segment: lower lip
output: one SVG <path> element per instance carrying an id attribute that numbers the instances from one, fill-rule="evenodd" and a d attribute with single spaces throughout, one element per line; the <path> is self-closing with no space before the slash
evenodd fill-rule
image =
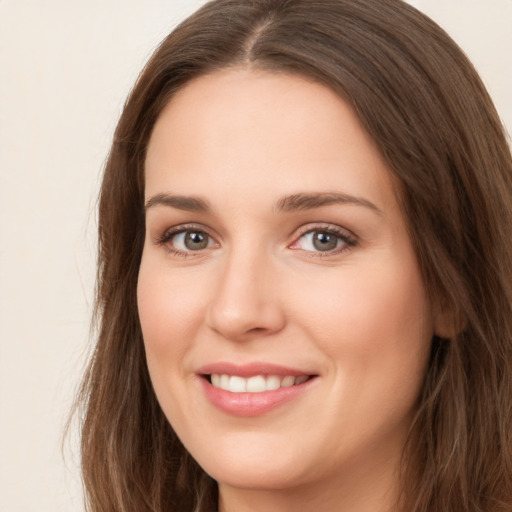
<path id="1" fill-rule="evenodd" d="M 212 404 L 222 411 L 229 414 L 237 416 L 253 417 L 267 413 L 296 398 L 307 390 L 316 378 L 311 378 L 307 381 L 301 384 L 258 393 L 251 393 L 245 392 L 239 393 L 235 393 L 215 387 L 207 380 L 201 376 L 202 385 L 205 393 Z"/>

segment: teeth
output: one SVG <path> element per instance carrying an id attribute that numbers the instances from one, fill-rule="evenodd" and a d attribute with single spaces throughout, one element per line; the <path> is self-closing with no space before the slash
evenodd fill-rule
<path id="1" fill-rule="evenodd" d="M 230 377 L 227 375 L 221 375 L 219 378 L 219 387 L 224 390 L 228 390 L 229 392 L 230 386 Z"/>
<path id="2" fill-rule="evenodd" d="M 291 376 L 287 376 L 283 377 L 274 375 L 265 376 L 259 375 L 248 378 L 244 378 L 239 376 L 231 376 L 224 374 L 211 374 L 211 382 L 213 386 L 221 389 L 235 393 L 241 393 L 246 392 L 255 393 L 276 390 L 282 387 L 288 387 L 301 384 L 307 381 L 309 377 L 305 375 L 297 377 Z"/>
<path id="3" fill-rule="evenodd" d="M 304 376 L 306 375 L 302 376 L 301 376 L 295 379 L 295 385 L 298 385 L 303 383 L 307 381 L 308 380 L 308 376 Z"/>
<path id="4" fill-rule="evenodd" d="M 275 376 L 268 376 L 266 380 L 266 389 L 269 390 L 275 390 L 280 388 L 281 384 L 281 380 L 279 377 Z"/>
<path id="5" fill-rule="evenodd" d="M 266 390 L 266 382 L 264 377 L 260 375 L 259 376 L 255 376 L 248 379 L 247 378 L 247 383 L 246 390 L 249 392 L 262 392 Z"/>
<path id="6" fill-rule="evenodd" d="M 247 379 L 237 376 L 232 376 L 230 377 L 229 386 L 229 390 L 232 392 L 237 393 L 246 392 L 247 390 Z"/>
<path id="7" fill-rule="evenodd" d="M 281 382 L 281 387 L 289 387 L 295 384 L 295 377 L 291 376 L 286 376 L 288 377 L 284 377 Z"/>

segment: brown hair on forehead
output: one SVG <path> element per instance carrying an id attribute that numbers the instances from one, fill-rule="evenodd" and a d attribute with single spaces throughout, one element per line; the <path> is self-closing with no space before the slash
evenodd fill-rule
<path id="1" fill-rule="evenodd" d="M 147 144 L 158 116 L 172 96 L 194 78 L 229 66 L 250 66 L 278 73 L 296 73 L 327 85 L 350 104 L 379 149 L 399 185 L 401 203 L 433 306 L 444 311 L 452 333 L 433 339 L 429 369 L 403 459 L 402 509 L 409 512 L 440 511 L 497 511 L 512 508 L 512 265 L 512 165 L 510 151 L 497 113 L 475 70 L 455 43 L 433 22 L 401 0 L 211 0 L 166 37 L 144 68 L 124 108 L 105 169 L 99 203 L 99 251 L 96 306 L 97 344 L 78 399 L 83 407 L 82 464 L 89 509 L 130 512 L 215 510 L 216 486 L 184 449 L 158 406 L 147 371 L 136 301 L 137 278 L 144 237 L 144 163 Z"/>

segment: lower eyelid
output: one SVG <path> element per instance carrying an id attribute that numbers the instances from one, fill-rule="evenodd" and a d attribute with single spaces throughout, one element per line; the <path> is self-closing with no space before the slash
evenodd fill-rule
<path id="1" fill-rule="evenodd" d="M 196 232 L 200 232 L 206 234 L 212 241 L 214 238 L 205 228 L 198 225 L 190 224 L 191 225 L 186 224 L 184 225 L 180 225 L 173 227 L 169 228 L 153 237 L 153 240 L 156 244 L 168 242 L 170 240 L 174 237 L 180 234 L 193 231 Z"/>

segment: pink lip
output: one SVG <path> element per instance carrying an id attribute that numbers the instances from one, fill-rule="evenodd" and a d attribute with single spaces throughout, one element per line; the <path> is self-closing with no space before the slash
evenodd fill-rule
<path id="1" fill-rule="evenodd" d="M 240 376 L 241 377 L 248 378 L 252 376 L 261 375 L 292 376 L 312 375 L 313 372 L 310 373 L 291 368 L 269 363 L 258 362 L 241 365 L 227 362 L 220 362 L 202 366 L 197 372 L 200 375 L 223 374 Z"/>
<path id="2" fill-rule="evenodd" d="M 202 367 L 197 373 L 204 392 L 209 401 L 216 407 L 227 414 L 245 417 L 253 417 L 267 413 L 303 394 L 317 379 L 312 378 L 301 384 L 258 393 L 235 393 L 214 387 L 205 376 L 213 374 L 223 374 L 240 376 L 246 378 L 257 375 L 298 376 L 313 375 L 302 371 L 277 365 L 263 363 L 253 363 L 245 365 L 237 365 L 225 362 L 219 362 Z"/>

